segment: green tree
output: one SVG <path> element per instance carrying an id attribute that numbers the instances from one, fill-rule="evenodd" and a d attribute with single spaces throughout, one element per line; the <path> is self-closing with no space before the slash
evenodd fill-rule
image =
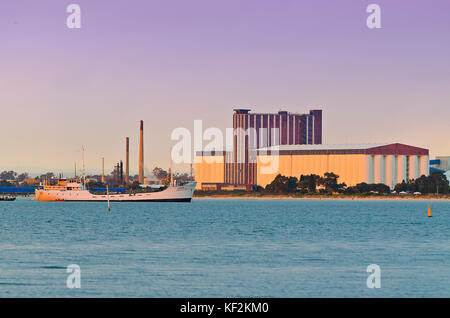
<path id="1" fill-rule="evenodd" d="M 17 177 L 17 181 L 20 182 L 24 181 L 24 180 L 29 178 L 29 177 L 28 173 L 21 173 L 23 174 L 19 174 Z"/>
<path id="2" fill-rule="evenodd" d="M 4 171 L 0 173 L 0 180 L 15 180 L 17 173 L 13 171 Z"/>
<path id="3" fill-rule="evenodd" d="M 341 192 L 346 188 L 346 184 L 344 183 L 338 183 L 338 180 L 339 176 L 331 172 L 326 172 L 323 178 L 322 176 L 319 180 L 319 185 L 323 185 L 325 187 L 325 191 L 329 193 L 336 192 Z"/>
<path id="4" fill-rule="evenodd" d="M 300 176 L 300 180 L 298 186 L 302 192 L 316 193 L 316 188 L 319 182 L 320 178 L 320 176 L 315 174 L 312 174 L 308 175 L 302 175 Z"/>
<path id="5" fill-rule="evenodd" d="M 295 193 L 297 191 L 298 183 L 298 179 L 295 177 L 288 177 L 286 188 L 287 188 L 287 192 L 291 193 Z"/>
<path id="6" fill-rule="evenodd" d="M 359 192 L 356 186 L 352 186 L 350 187 L 346 187 L 348 188 L 344 189 L 343 193 L 351 195 L 359 193 Z"/>
<path id="7" fill-rule="evenodd" d="M 298 186 L 298 179 L 295 177 L 289 177 L 283 176 L 279 173 L 272 182 L 266 186 L 265 190 L 268 192 L 273 193 L 291 193 L 296 192 L 296 190 Z"/>
<path id="8" fill-rule="evenodd" d="M 168 172 L 159 167 L 155 167 L 152 172 L 155 177 L 159 180 L 162 180 L 167 178 L 168 176 Z"/>
<path id="9" fill-rule="evenodd" d="M 364 182 L 363 182 L 361 183 L 360 183 L 355 186 L 358 192 L 361 193 L 367 193 L 371 191 L 370 185 Z"/>
<path id="10" fill-rule="evenodd" d="M 435 191 L 430 191 L 430 193 L 436 192 L 434 193 L 448 194 L 449 192 L 449 182 L 444 174 L 438 171 L 432 171 L 428 177 L 430 186 L 429 189 L 434 188 Z"/>
<path id="11" fill-rule="evenodd" d="M 373 191 L 381 194 L 386 193 L 390 193 L 390 187 L 382 183 L 378 183 L 380 184 L 371 184 L 369 185 L 370 189 L 370 191 Z"/>
<path id="12" fill-rule="evenodd" d="M 408 191 L 408 186 L 404 179 L 402 182 L 395 185 L 394 189 L 397 193 L 398 192 Z"/>
<path id="13" fill-rule="evenodd" d="M 438 171 L 432 171 L 429 176 L 422 175 L 422 176 L 414 180 L 409 180 L 408 182 L 402 181 L 402 183 L 397 184 L 394 188 L 395 191 L 399 192 L 403 191 L 418 192 L 425 194 L 432 193 L 449 194 L 449 182 L 444 174 Z"/>

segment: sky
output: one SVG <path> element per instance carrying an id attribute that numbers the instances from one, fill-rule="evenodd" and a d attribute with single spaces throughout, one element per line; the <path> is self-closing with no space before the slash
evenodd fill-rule
<path id="1" fill-rule="evenodd" d="M 202 119 L 204 127 L 232 128 L 233 108 L 249 108 L 256 112 L 276 112 L 281 109 L 305 114 L 310 109 L 323 109 L 323 144 L 338 144 L 397 142 L 430 149 L 430 156 L 450 155 L 450 0 L 384 0 L 282 0 L 142 0 L 70 0 L 1 0 L 0 9 L 0 169 L 37 174 L 50 171 L 72 175 L 75 161 L 81 167 L 81 146 L 85 145 L 86 168 L 89 173 L 100 173 L 102 156 L 109 172 L 115 163 L 125 159 L 125 137 L 130 137 L 130 170 L 133 175 L 138 169 L 139 119 L 145 122 L 145 166 L 148 172 L 156 166 L 168 168 L 172 131 L 179 126 L 193 129 L 193 120 Z M 381 29 L 369 29 L 366 25 L 367 5 L 377 3 L 381 9 Z M 68 29 L 66 7 L 73 2 L 81 7 L 81 29 Z"/>

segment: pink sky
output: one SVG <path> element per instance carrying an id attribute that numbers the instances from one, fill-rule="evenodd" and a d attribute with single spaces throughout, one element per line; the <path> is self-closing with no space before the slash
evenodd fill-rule
<path id="1" fill-rule="evenodd" d="M 171 130 L 177 127 L 193 128 L 193 119 L 204 119 L 204 127 L 231 127 L 233 107 L 247 107 L 258 112 L 274 112 L 283 109 L 294 112 L 306 112 L 314 107 L 324 110 L 324 143 L 359 143 L 398 142 L 430 149 L 431 157 L 450 154 L 450 2 L 446 0 L 426 1 L 409 0 L 385 1 L 306 1 L 230 0 L 157 1 L 55 0 L 27 1 L 5 0 L 0 3 L 0 107 L 1 111 L 0 170 L 26 171 L 35 174 L 47 171 L 72 173 L 74 161 L 81 165 L 80 147 L 86 145 L 86 162 L 89 173 L 100 172 L 100 157 L 105 157 L 107 172 L 118 160 L 124 160 L 125 137 L 130 136 L 131 172 L 137 173 L 139 119 L 145 120 L 145 165 L 168 167 Z M 382 29 L 371 30 L 366 27 L 366 6 L 372 2 L 380 4 L 382 11 Z M 66 27 L 66 5 L 78 3 L 82 10 L 82 29 L 72 31 Z"/>

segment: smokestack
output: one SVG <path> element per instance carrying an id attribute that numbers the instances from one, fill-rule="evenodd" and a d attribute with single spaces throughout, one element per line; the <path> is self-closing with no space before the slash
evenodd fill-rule
<path id="1" fill-rule="evenodd" d="M 101 182 L 104 183 L 104 157 L 102 157 L 102 171 L 101 178 Z"/>
<path id="2" fill-rule="evenodd" d="M 124 182 L 123 181 L 123 162 L 121 159 L 119 166 L 119 175 L 120 183 Z"/>
<path id="3" fill-rule="evenodd" d="M 141 119 L 140 124 L 140 139 L 139 158 L 139 183 L 142 184 L 144 183 L 144 151 L 143 146 L 144 148 L 143 141 L 143 122 Z"/>
<path id="4" fill-rule="evenodd" d="M 125 171 L 125 184 L 128 184 L 129 182 L 129 137 L 126 137 L 126 154 Z"/>

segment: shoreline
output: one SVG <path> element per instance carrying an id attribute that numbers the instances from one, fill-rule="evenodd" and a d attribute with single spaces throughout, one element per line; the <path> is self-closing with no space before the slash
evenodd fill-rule
<path id="1" fill-rule="evenodd" d="M 211 199 L 215 200 L 220 199 L 253 200 L 330 200 L 353 201 L 421 201 L 450 201 L 450 197 L 417 196 L 404 196 L 388 197 L 390 196 L 382 197 L 383 196 L 378 197 L 372 196 L 374 197 L 348 196 L 302 196 L 276 195 L 259 196 L 249 195 L 241 195 L 237 196 L 229 195 L 215 195 L 195 196 L 191 199 L 196 200 L 198 199 L 203 200 Z"/>

